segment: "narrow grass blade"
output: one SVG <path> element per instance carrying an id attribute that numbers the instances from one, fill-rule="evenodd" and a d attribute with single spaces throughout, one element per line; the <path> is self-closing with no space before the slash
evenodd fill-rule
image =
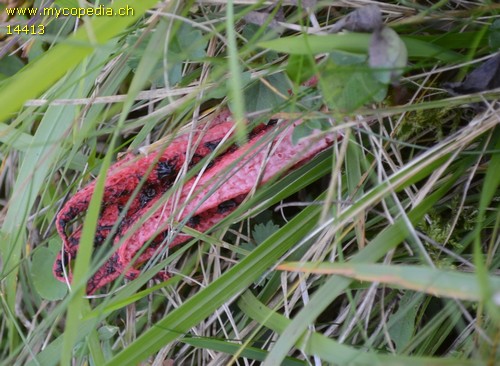
<path id="1" fill-rule="evenodd" d="M 471 273 L 463 273 L 455 271 L 449 271 L 428 267 L 405 265 L 389 265 L 362 263 L 334 263 L 324 262 L 318 263 L 310 262 L 306 263 L 294 262 L 278 265 L 278 269 L 289 271 L 295 271 L 307 273 L 326 274 L 335 274 L 347 277 L 361 281 L 378 282 L 401 288 L 424 292 L 434 296 L 460 299 L 464 300 L 479 301 L 481 298 L 477 277 Z M 488 280 L 494 291 L 500 292 L 500 278 L 490 276 Z"/>
<path id="2" fill-rule="evenodd" d="M 211 338 L 189 338 L 187 337 L 182 340 L 183 343 L 189 344 L 198 348 L 202 348 L 233 355 L 237 354 L 239 356 L 259 361 L 263 361 L 268 352 L 254 347 L 245 347 L 242 351 L 241 345 L 235 342 L 229 341 L 216 340 Z M 308 364 L 304 361 L 295 359 L 291 357 L 288 357 L 283 360 L 282 366 L 304 366 Z"/>
<path id="3" fill-rule="evenodd" d="M 228 64 L 231 75 L 229 82 L 229 93 L 231 97 L 230 104 L 232 108 L 233 115 L 236 126 L 236 130 L 238 141 L 240 144 L 244 143 L 246 136 L 246 126 L 244 122 L 244 105 L 243 86 L 241 78 L 241 70 L 239 64 L 239 58 L 236 40 L 234 9 L 234 5 L 232 0 L 230 0 L 227 5 L 226 12 L 227 17 L 226 19 L 228 47 Z"/>
<path id="4" fill-rule="evenodd" d="M 259 47 L 296 55 L 303 54 L 307 55 L 311 52 L 315 54 L 329 52 L 336 50 L 340 50 L 349 52 L 366 54 L 368 51 L 371 35 L 364 33 L 347 33 L 345 34 L 317 35 L 303 35 L 276 39 L 258 43 Z M 405 44 L 410 58 L 433 58 L 445 62 L 456 62 L 461 60 L 463 56 L 455 52 L 434 44 L 408 37 L 400 37 Z"/>
<path id="5" fill-rule="evenodd" d="M 500 313 L 498 307 L 498 301 L 493 301 L 493 297 L 498 295 L 498 290 L 492 287 L 488 280 L 488 275 L 489 269 L 487 266 L 483 253 L 482 232 L 488 207 L 497 193 L 500 182 L 500 153 L 494 153 L 489 162 L 480 197 L 479 206 L 479 213 L 475 230 L 475 237 L 473 247 L 474 259 L 474 263 L 476 267 L 476 273 L 478 280 L 482 297 L 486 304 L 486 307 L 490 315 L 495 318 L 497 322 L 500 322 Z M 492 135 L 494 143 L 494 151 L 500 151 L 500 130 L 497 129 Z M 490 248 L 496 244 L 490 243 Z"/>
<path id="6" fill-rule="evenodd" d="M 111 153 L 112 149 L 110 149 L 104 160 L 99 176 L 97 180 L 85 219 L 82 231 L 79 250 L 73 273 L 73 279 L 71 295 L 72 297 L 68 306 L 61 359 L 61 365 L 70 365 L 73 353 L 73 348 L 78 337 L 78 333 L 82 317 L 88 309 L 88 301 L 85 297 L 86 285 L 87 282 L 93 245 L 104 189 L 106 174 L 111 162 Z"/>

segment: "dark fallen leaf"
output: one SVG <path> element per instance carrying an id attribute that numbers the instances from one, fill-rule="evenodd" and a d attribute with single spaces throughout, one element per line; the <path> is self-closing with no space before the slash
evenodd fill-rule
<path id="1" fill-rule="evenodd" d="M 279 21 L 284 21 L 283 13 L 280 9 L 276 15 L 271 15 L 270 13 L 263 11 L 262 12 L 256 11 L 252 11 L 244 16 L 244 20 L 248 23 L 255 24 L 261 26 L 269 22 L 268 26 L 271 28 L 275 28 L 280 27 Z M 269 21 L 269 17 L 273 16 L 273 18 Z"/>
<path id="2" fill-rule="evenodd" d="M 375 30 L 372 35 L 369 48 L 369 64 L 372 69 L 374 69 L 374 77 L 383 84 L 396 83 L 401 75 L 405 66 L 406 66 L 408 57 L 406 46 L 397 33 L 392 29 L 388 27 L 384 27 Z"/>
<path id="3" fill-rule="evenodd" d="M 342 30 L 346 30 L 360 32 L 370 32 L 380 28 L 382 25 L 382 17 L 380 9 L 377 5 L 369 5 L 358 9 L 352 12 L 337 22 L 330 30 L 331 33 L 336 33 Z"/>
<path id="4" fill-rule="evenodd" d="M 500 87 L 500 53 L 499 53 L 489 59 L 467 75 L 464 82 L 446 83 L 442 86 L 452 95 L 459 95 L 480 92 L 495 89 Z"/>

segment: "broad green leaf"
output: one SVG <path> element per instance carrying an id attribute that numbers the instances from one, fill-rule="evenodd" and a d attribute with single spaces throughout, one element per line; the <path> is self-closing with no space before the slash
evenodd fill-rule
<path id="1" fill-rule="evenodd" d="M 127 61 L 127 66 L 136 72 L 138 66 L 143 57 L 146 57 L 151 64 L 150 70 L 151 70 L 148 81 L 157 87 L 165 87 L 165 76 L 167 76 L 170 85 L 176 85 L 182 78 L 181 72 L 182 70 L 182 65 L 172 59 L 174 53 L 170 52 L 166 52 L 164 45 L 157 43 L 166 37 L 166 33 L 159 36 L 160 31 L 166 31 L 166 27 L 157 27 L 154 33 L 147 33 L 147 35 L 138 45 L 133 51 L 131 56 Z M 127 42 L 128 45 L 133 45 L 144 35 L 137 33 L 128 37 Z M 164 53 L 169 62 L 165 69 L 163 62 Z M 167 22 L 160 22 L 165 26 Z"/>
<path id="2" fill-rule="evenodd" d="M 31 274 L 34 286 L 41 297 L 47 300 L 53 301 L 62 299 L 67 293 L 67 285 L 57 280 L 56 280 L 52 272 L 52 267 L 57 255 L 59 243 L 53 241 L 48 247 L 40 247 L 34 252 L 32 257 Z"/>
<path id="3" fill-rule="evenodd" d="M 9 125 L 0 122 L 0 142 L 8 145 L 17 150 L 21 151 L 25 151 L 31 144 L 33 140 L 33 136 L 27 133 L 21 131 Z"/>
<path id="4" fill-rule="evenodd" d="M 286 69 L 286 72 L 288 76 L 294 83 L 298 85 L 306 81 L 316 73 L 316 64 L 314 58 L 310 55 L 290 55 Z"/>
<path id="5" fill-rule="evenodd" d="M 320 130 L 324 131 L 328 130 L 331 126 L 325 119 L 309 119 L 304 121 L 300 124 L 294 127 L 292 138 L 292 143 L 295 144 L 302 138 L 305 137 L 310 136 L 314 130 Z"/>
<path id="6" fill-rule="evenodd" d="M 268 221 L 267 223 L 263 223 L 255 225 L 252 231 L 252 237 L 253 237 L 257 244 L 259 244 L 263 243 L 266 239 L 276 232 L 280 227 L 272 222 L 273 221 Z"/>
<path id="7" fill-rule="evenodd" d="M 311 132 L 311 129 L 304 123 L 303 123 L 296 126 L 295 127 L 293 131 L 292 138 L 292 143 L 296 145 L 301 138 L 309 136 Z"/>
<path id="8" fill-rule="evenodd" d="M 418 310 L 422 300 L 422 295 L 415 296 L 415 293 L 407 290 L 400 300 L 398 306 L 398 310 L 389 317 L 389 324 L 394 320 L 393 324 L 389 327 L 388 331 L 391 338 L 395 345 L 396 350 L 398 353 L 402 353 L 411 340 L 412 337 L 415 331 L 415 327 Z"/>
<path id="9" fill-rule="evenodd" d="M 373 102 L 380 102 L 385 96 L 387 92 L 387 85 L 379 82 L 374 76 L 368 65 L 362 63 L 347 65 L 336 63 L 331 57 L 326 63 L 322 65 L 320 73 L 319 84 L 323 97 L 328 106 L 336 111 L 343 113 L 351 113 L 365 104 Z"/>
<path id="10" fill-rule="evenodd" d="M 182 67 L 184 62 L 199 60 L 205 56 L 205 50 L 207 42 L 200 31 L 183 22 L 173 36 L 171 42 L 163 41 L 168 38 L 170 30 L 166 21 L 160 20 L 164 27 L 156 27 L 154 33 L 149 32 L 144 36 L 143 32 L 137 32 L 129 36 L 126 43 L 129 45 L 135 44 L 140 38 L 144 38 L 133 51 L 131 56 L 127 61 L 128 66 L 135 71 L 140 61 L 144 56 L 156 60 L 155 65 L 151 67 L 152 72 L 149 78 L 150 82 L 159 87 L 165 87 L 165 74 L 168 74 L 168 81 L 170 85 L 174 85 L 178 83 L 182 80 Z M 147 46 L 153 44 L 153 47 Z"/>
<path id="11" fill-rule="evenodd" d="M 24 65 L 24 64 L 16 55 L 12 55 L 14 56 L 0 58 L 0 80 L 4 79 L 13 75 L 19 71 Z"/>
<path id="12" fill-rule="evenodd" d="M 290 86 L 284 74 L 283 73 L 271 75 L 265 78 L 267 82 L 265 83 L 260 80 L 257 80 L 244 89 L 245 110 L 249 113 L 259 111 L 274 110 L 281 106 L 280 111 L 285 111 L 282 106 L 286 101 L 286 97 L 288 97 L 288 90 Z"/>
<path id="13" fill-rule="evenodd" d="M 500 19 L 495 19 L 489 28 L 489 32 L 488 39 L 489 45 L 493 52 L 494 52 L 500 49 Z"/>
<path id="14" fill-rule="evenodd" d="M 329 55 L 329 59 L 333 61 L 335 64 L 345 66 L 360 65 L 365 63 L 368 59 L 366 54 L 354 53 L 342 50 L 335 50 L 337 49 L 331 51 Z"/>
<path id="15" fill-rule="evenodd" d="M 119 331 L 119 327 L 115 326 L 112 326 L 106 325 L 101 327 L 98 329 L 99 339 L 105 341 L 105 340 L 109 340 Z"/>
<path id="16" fill-rule="evenodd" d="M 178 61 L 184 60 L 185 61 L 193 61 L 200 60 L 207 55 L 205 51 L 207 45 L 207 41 L 200 30 L 195 28 L 189 24 L 182 22 L 173 39 L 169 46 L 174 55 L 176 55 Z"/>

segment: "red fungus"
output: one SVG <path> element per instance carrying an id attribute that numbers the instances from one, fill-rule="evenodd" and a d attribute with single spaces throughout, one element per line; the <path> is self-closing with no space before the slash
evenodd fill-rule
<path id="1" fill-rule="evenodd" d="M 191 239 L 188 235 L 176 232 L 172 224 L 185 221 L 187 226 L 202 232 L 207 230 L 235 210 L 257 183 L 261 185 L 277 175 L 296 167 L 331 145 L 336 137 L 333 133 L 325 134 L 317 131 L 293 145 L 292 140 L 293 125 L 297 125 L 300 121 L 291 124 L 284 121 L 279 124 L 272 123 L 259 125 L 250 132 L 247 143 L 240 147 L 232 146 L 223 151 L 201 172 L 189 180 L 181 187 L 177 201 L 171 197 L 154 210 L 155 205 L 174 183 L 185 161 L 188 144 L 188 135 L 183 135 L 173 141 L 164 151 L 154 153 L 139 159 L 130 154 L 112 166 L 106 179 L 104 196 L 94 242 L 96 248 L 107 240 L 120 214 L 124 216 L 109 241 L 118 246 L 116 251 L 88 282 L 87 291 L 90 295 L 125 272 L 125 278 L 135 279 L 139 272 L 138 267 L 160 252 L 166 245 L 173 247 Z M 96 183 L 91 183 L 67 201 L 57 216 L 56 225 L 63 242 L 63 249 L 56 259 L 53 270 L 55 278 L 65 281 L 65 267 L 71 280 L 70 262 L 76 258 L 81 232 L 81 225 L 68 234 L 68 224 L 76 220 L 88 207 Z M 216 116 L 208 130 L 194 135 L 193 141 L 200 140 L 188 165 L 189 169 L 215 150 L 232 131 L 234 126 L 229 112 L 225 110 Z M 138 192 L 132 200 L 132 195 L 139 185 Z M 140 220 L 148 214 L 148 220 Z M 122 213 L 128 203 L 128 210 Z M 130 265 L 137 255 L 137 261 Z"/>

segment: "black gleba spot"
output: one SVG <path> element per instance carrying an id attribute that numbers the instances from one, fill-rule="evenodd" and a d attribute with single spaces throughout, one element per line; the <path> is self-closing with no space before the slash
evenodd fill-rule
<path id="1" fill-rule="evenodd" d="M 64 274 L 63 269 L 63 267 L 61 259 L 57 259 L 56 262 L 55 272 L 57 276 L 57 277 L 62 278 Z"/>
<path id="2" fill-rule="evenodd" d="M 146 187 L 140 192 L 139 202 L 140 200 L 140 206 L 143 207 L 153 199 L 156 195 L 156 189 L 150 186 Z"/>
<path id="3" fill-rule="evenodd" d="M 166 160 L 168 161 L 162 161 L 158 162 L 156 170 L 157 171 L 157 175 L 159 179 L 163 179 L 173 175 L 176 164 L 175 162 L 170 161 Z"/>
<path id="4" fill-rule="evenodd" d="M 192 227 L 196 227 L 200 222 L 200 217 L 199 215 L 195 215 L 195 216 L 190 217 L 187 223 L 187 226 Z"/>
<path id="5" fill-rule="evenodd" d="M 225 213 L 234 208 L 237 206 L 236 202 L 233 200 L 227 200 L 218 205 L 217 213 Z"/>
<path id="6" fill-rule="evenodd" d="M 214 151 L 219 144 L 220 144 L 221 140 L 215 140 L 213 141 L 209 141 L 205 143 L 204 144 L 205 148 L 206 146 L 210 151 Z"/>

